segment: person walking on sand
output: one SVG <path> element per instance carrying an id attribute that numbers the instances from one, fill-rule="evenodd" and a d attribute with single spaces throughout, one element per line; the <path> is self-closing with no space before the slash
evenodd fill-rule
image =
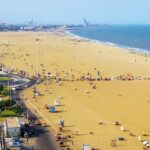
<path id="1" fill-rule="evenodd" d="M 138 139 L 141 143 L 141 136 L 138 136 Z"/>
<path id="2" fill-rule="evenodd" d="M 111 143 L 111 147 L 116 147 L 116 140 L 113 140 L 112 138 Z"/>
<path id="3" fill-rule="evenodd" d="M 125 131 L 123 126 L 120 127 L 121 131 Z"/>
<path id="4" fill-rule="evenodd" d="M 59 131 L 62 132 L 63 130 L 63 126 L 61 124 L 59 127 Z"/>
<path id="5" fill-rule="evenodd" d="M 64 119 L 60 119 L 58 123 L 59 123 L 60 126 L 64 127 Z"/>
<path id="6" fill-rule="evenodd" d="M 148 150 L 148 147 L 145 146 L 141 149 L 144 150 Z"/>
<path id="7" fill-rule="evenodd" d="M 75 77 L 73 73 L 72 76 L 72 81 L 74 81 Z"/>

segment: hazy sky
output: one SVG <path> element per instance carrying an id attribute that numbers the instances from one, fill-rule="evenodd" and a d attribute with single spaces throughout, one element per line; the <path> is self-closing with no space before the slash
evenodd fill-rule
<path id="1" fill-rule="evenodd" d="M 0 0 L 0 22 L 15 23 L 23 23 L 32 19 L 33 18 L 35 22 L 40 23 L 63 24 L 75 24 L 82 23 L 82 19 L 85 17 L 88 21 L 95 23 L 120 24 L 150 24 L 150 0 Z"/>

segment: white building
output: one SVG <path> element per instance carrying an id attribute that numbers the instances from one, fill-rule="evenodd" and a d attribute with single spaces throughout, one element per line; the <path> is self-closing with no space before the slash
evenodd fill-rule
<path id="1" fill-rule="evenodd" d="M 19 137 L 21 134 L 21 127 L 19 119 L 20 118 L 14 117 L 10 118 L 6 118 L 4 121 L 4 132 L 6 137 Z"/>
<path id="2" fill-rule="evenodd" d="M 6 76 L 7 74 L 8 73 L 4 72 L 1 68 L 0 71 L 0 76 Z"/>

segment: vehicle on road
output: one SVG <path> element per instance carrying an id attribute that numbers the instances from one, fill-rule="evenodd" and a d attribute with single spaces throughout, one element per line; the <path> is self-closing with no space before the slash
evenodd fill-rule
<path id="1" fill-rule="evenodd" d="M 36 122 L 35 120 L 35 125 L 41 126 L 42 124 L 38 119 Z"/>
<path id="2" fill-rule="evenodd" d="M 46 123 L 42 123 L 42 127 L 48 127 L 48 125 Z"/>

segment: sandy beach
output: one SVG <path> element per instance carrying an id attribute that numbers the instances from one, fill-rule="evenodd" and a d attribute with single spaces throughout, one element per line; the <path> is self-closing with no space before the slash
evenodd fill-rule
<path id="1" fill-rule="evenodd" d="M 37 110 L 49 121 L 55 133 L 58 132 L 58 120 L 62 117 L 65 121 L 65 126 L 63 129 L 63 134 L 69 135 L 73 135 L 73 150 L 80 150 L 83 144 L 90 144 L 91 148 L 102 150 L 110 150 L 115 148 L 111 146 L 111 140 L 116 138 L 116 145 L 115 149 L 122 150 L 137 150 L 143 148 L 142 140 L 150 140 L 150 130 L 149 126 L 150 122 L 149 116 L 150 112 L 150 91 L 150 57 L 146 54 L 135 53 L 128 50 L 105 45 L 85 40 L 77 39 L 62 32 L 0 32 L 0 62 L 6 66 L 15 69 L 16 74 L 20 70 L 25 70 L 30 78 L 31 77 L 36 74 L 38 70 L 42 80 L 50 71 L 50 73 L 63 79 L 61 82 L 56 82 L 54 79 L 49 81 L 45 79 L 42 83 L 35 86 L 42 96 L 37 97 L 37 101 L 33 97 L 33 87 L 27 89 L 22 93 L 28 98 L 27 103 L 34 105 Z M 54 105 L 55 100 L 59 101 L 61 105 L 56 107 L 57 113 L 50 113 L 45 107 L 45 105 Z M 101 81 L 97 81 L 97 73 L 99 70 L 101 74 Z M 91 80 L 85 80 L 81 81 L 81 76 L 86 77 Z M 121 141 L 117 139 L 122 136 L 125 140 Z M 37 50 L 38 52 L 38 69 L 37 68 Z M 119 122 L 119 125 L 114 125 L 114 122 Z M 121 131 L 121 126 L 123 126 L 125 130 Z M 119 80 L 121 75 L 123 80 Z M 141 141 L 138 140 L 140 135 Z M 107 79 L 111 81 L 103 80 Z"/>

